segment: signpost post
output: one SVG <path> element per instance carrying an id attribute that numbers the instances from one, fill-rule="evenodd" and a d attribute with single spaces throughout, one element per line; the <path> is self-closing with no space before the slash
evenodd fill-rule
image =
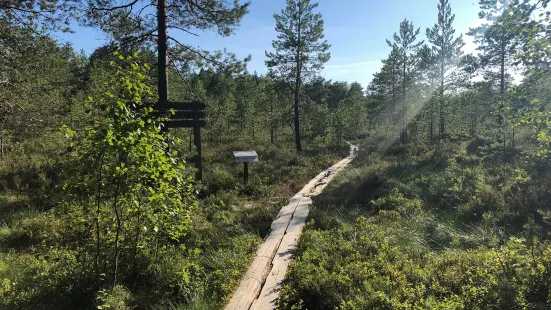
<path id="1" fill-rule="evenodd" d="M 237 163 L 241 163 L 241 161 L 244 165 L 244 184 L 245 186 L 248 182 L 248 163 L 251 162 L 258 162 L 258 156 L 256 152 L 257 151 L 234 151 L 233 153 L 236 161 Z"/>

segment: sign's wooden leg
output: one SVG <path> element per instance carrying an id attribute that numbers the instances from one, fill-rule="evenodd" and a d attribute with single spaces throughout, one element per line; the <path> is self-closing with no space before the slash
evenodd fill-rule
<path id="1" fill-rule="evenodd" d="M 248 162 L 244 162 L 244 185 L 247 185 L 248 181 Z"/>
<path id="2" fill-rule="evenodd" d="M 202 179 L 202 164 L 201 143 L 201 139 L 200 128 L 198 124 L 195 124 L 194 129 L 193 127 L 194 135 L 194 140 L 196 148 L 197 154 L 195 160 L 195 165 L 197 170 L 196 173 L 196 180 L 201 181 Z"/>

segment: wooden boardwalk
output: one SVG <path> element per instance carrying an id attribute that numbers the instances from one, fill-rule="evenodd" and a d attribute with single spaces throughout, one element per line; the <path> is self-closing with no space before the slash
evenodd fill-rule
<path id="1" fill-rule="evenodd" d="M 356 146 L 350 145 L 350 155 L 331 167 L 319 174 L 313 179 L 283 207 L 271 225 L 271 230 L 268 236 L 259 247 L 253 261 L 237 289 L 226 306 L 225 310 L 247 310 L 252 309 L 257 310 L 274 309 L 285 274 L 292 259 L 300 234 L 308 216 L 309 208 L 312 203 L 311 197 L 320 194 L 337 173 L 345 168 L 353 159 L 357 150 Z"/>

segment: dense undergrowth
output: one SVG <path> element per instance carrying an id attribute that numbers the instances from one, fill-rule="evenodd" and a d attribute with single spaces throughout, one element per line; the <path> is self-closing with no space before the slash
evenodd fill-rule
<path id="1" fill-rule="evenodd" d="M 63 131 L 72 139 L 65 140 L 60 132 L 23 141 L 1 161 L 0 172 L 0 309 L 219 309 L 239 280 L 282 204 L 321 170 L 331 165 L 347 152 L 346 146 L 329 148 L 322 145 L 312 145 L 302 153 L 295 153 L 292 141 L 281 139 L 274 145 L 261 138 L 240 137 L 208 140 L 204 143 L 204 183 L 196 183 L 191 176 L 193 171 L 183 159 L 191 157 L 178 136 L 186 136 L 187 132 L 174 132 L 169 140 L 162 135 L 159 126 L 146 125 L 157 120 L 148 119 L 148 109 L 128 108 L 133 104 L 140 108 L 140 100 L 151 93 L 140 70 L 148 70 L 137 65 L 131 70 L 120 65 L 103 95 L 88 98 L 89 114 L 86 127 L 74 130 L 66 126 Z M 249 185 L 242 185 L 242 165 L 234 162 L 232 150 L 257 150 L 261 161 L 252 165 Z M 180 142 L 167 147 L 168 141 Z"/>
<path id="2" fill-rule="evenodd" d="M 413 143 L 407 146 L 395 145 L 385 149 L 381 139 L 373 138 L 361 145 L 361 151 L 350 168 L 332 182 L 321 196 L 316 198 L 307 227 L 300 240 L 296 260 L 287 275 L 279 305 L 279 309 L 547 309 L 551 303 L 551 247 L 549 243 L 551 199 L 548 189 L 550 181 L 548 163 L 538 160 L 526 160 L 526 154 L 504 153 L 500 147 L 479 139 L 446 139 L 431 147 Z"/>
<path id="3" fill-rule="evenodd" d="M 185 247 L 175 247 L 168 250 L 159 258 L 144 256 L 141 263 L 147 266 L 139 275 L 132 275 L 123 280 L 124 285 L 96 294 L 102 285 L 93 281 L 93 271 L 82 269 L 76 248 L 62 244 L 67 227 L 56 214 L 58 198 L 61 194 L 55 184 L 57 162 L 46 158 L 21 156 L 17 160 L 5 159 L 1 174 L 0 220 L 0 309 L 61 309 L 94 308 L 98 305 L 108 305 L 104 308 L 124 309 L 128 308 L 179 309 L 218 309 L 235 286 L 246 269 L 257 246 L 268 231 L 271 222 L 283 204 L 312 177 L 335 162 L 347 149 L 322 152 L 306 151 L 302 154 L 295 153 L 291 142 L 274 145 L 260 140 L 243 139 L 225 143 L 206 143 L 204 147 L 205 180 L 198 206 L 192 215 L 192 227 L 185 238 Z M 242 183 L 242 164 L 235 164 L 231 150 L 256 149 L 261 161 L 251 165 L 250 182 L 246 187 Z"/>

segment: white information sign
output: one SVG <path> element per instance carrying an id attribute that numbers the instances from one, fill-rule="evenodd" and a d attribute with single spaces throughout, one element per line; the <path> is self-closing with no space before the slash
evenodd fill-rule
<path id="1" fill-rule="evenodd" d="M 258 162 L 258 156 L 256 152 L 257 151 L 235 151 L 233 152 L 236 162 L 239 163 L 254 162 Z"/>

